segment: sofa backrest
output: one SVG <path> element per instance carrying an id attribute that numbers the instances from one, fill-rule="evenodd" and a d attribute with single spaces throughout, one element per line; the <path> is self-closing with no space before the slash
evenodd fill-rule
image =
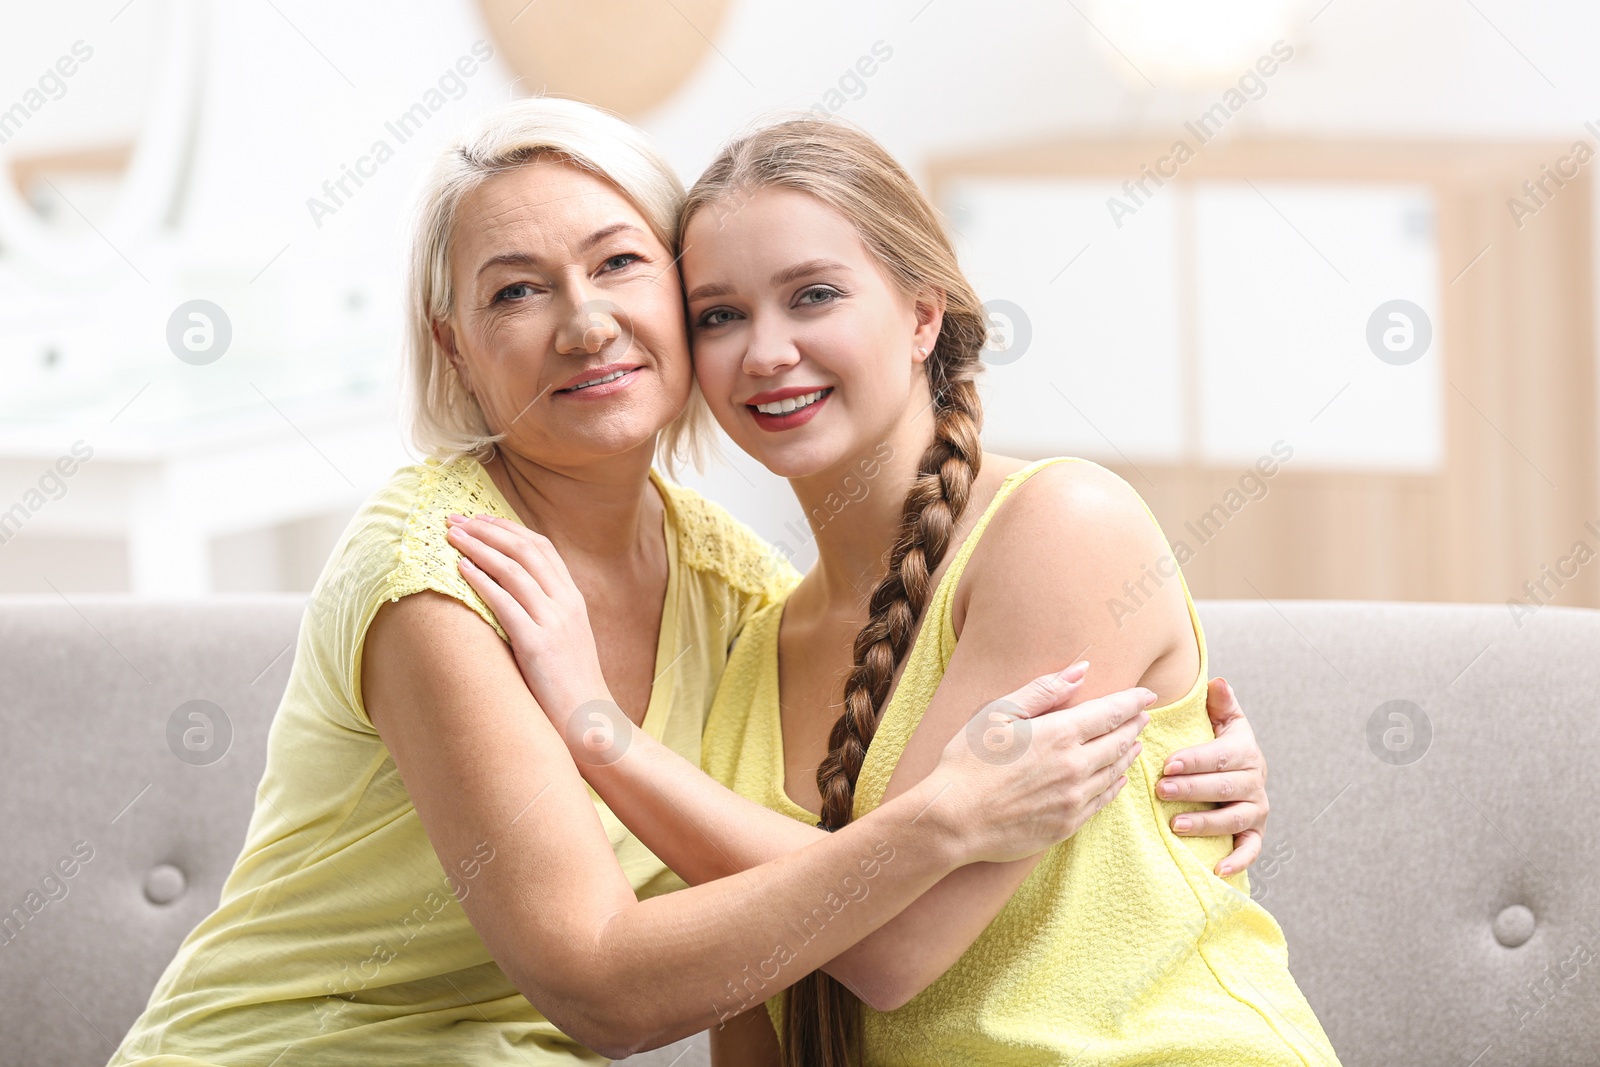
<path id="1" fill-rule="evenodd" d="M 237 597 L 188 603 L 143 603 L 122 597 L 0 599 L 0 683 L 5 759 L 0 786 L 6 845 L 0 873 L 0 1064 L 104 1065 L 139 1012 L 180 941 L 218 902 L 223 882 L 242 846 L 265 758 L 267 730 L 287 680 L 303 597 Z"/>
<path id="2" fill-rule="evenodd" d="M 1251 870 L 1253 894 L 1285 930 L 1290 968 L 1346 1066 L 1401 1064 L 1424 1066 L 1592 1064 L 1600 1009 L 1600 797 L 1590 755 L 1600 744 L 1600 611 L 1547 607 L 1519 620 L 1500 605 L 1257 600 L 1200 602 L 1213 674 L 1232 683 L 1267 755 L 1272 809 L 1262 861 Z"/>
<path id="3" fill-rule="evenodd" d="M 1273 809 L 1263 859 L 1251 872 L 1253 893 L 1283 926 L 1290 948 L 1289 965 L 1346 1065 L 1539 1065 L 1587 1063 L 1600 1012 L 1600 810 L 1590 760 L 1600 743 L 1600 611 L 1545 608 L 1518 624 L 1499 606 L 1332 602 L 1199 601 L 1212 670 L 1232 682 L 1268 756 Z M 0 599 L 0 719 L 7 757 L 0 792 L 6 828 L 0 883 L 0 1066 L 104 1064 L 184 936 L 215 904 L 248 824 L 272 715 L 287 678 L 303 597 L 229 597 L 177 604 L 77 597 Z M 705 1062 L 704 1039 L 688 1043 L 679 1067 Z M 628 1061 L 665 1065 L 682 1049 Z"/>

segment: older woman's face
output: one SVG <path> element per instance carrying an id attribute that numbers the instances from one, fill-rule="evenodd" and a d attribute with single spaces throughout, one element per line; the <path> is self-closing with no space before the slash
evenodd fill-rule
<path id="1" fill-rule="evenodd" d="M 507 433 L 505 446 L 515 453 L 551 466 L 576 466 L 598 458 L 654 447 L 655 435 L 687 404 L 692 374 L 684 329 L 679 277 L 672 257 L 631 202 L 610 183 L 570 163 L 534 162 L 488 178 L 462 202 L 450 239 L 450 265 L 456 306 L 448 318 L 435 324 L 435 335 L 485 413 L 491 431 Z"/>

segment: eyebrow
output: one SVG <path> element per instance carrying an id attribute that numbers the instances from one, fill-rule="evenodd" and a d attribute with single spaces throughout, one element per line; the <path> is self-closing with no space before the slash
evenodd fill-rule
<path id="1" fill-rule="evenodd" d="M 825 259 L 813 259 L 785 268 L 772 276 L 771 283 L 774 287 L 783 286 L 804 277 L 828 271 L 851 273 L 850 268 L 836 261 Z M 733 291 L 733 284 L 716 282 L 699 285 L 687 295 L 686 301 L 691 303 L 700 299 L 727 295 Z"/>
<path id="2" fill-rule="evenodd" d="M 628 231 L 644 235 L 644 232 L 632 224 L 624 221 L 615 222 L 592 233 L 579 247 L 581 251 L 587 251 L 605 239 L 618 233 Z"/>
<path id="3" fill-rule="evenodd" d="M 638 227 L 625 221 L 618 221 L 591 233 L 579 246 L 579 252 L 587 251 L 606 239 L 619 233 L 630 231 L 644 236 L 644 232 Z M 539 262 L 537 257 L 525 252 L 504 252 L 489 258 L 480 265 L 477 274 L 479 276 L 492 267 L 500 265 L 525 266 L 536 266 Z"/>

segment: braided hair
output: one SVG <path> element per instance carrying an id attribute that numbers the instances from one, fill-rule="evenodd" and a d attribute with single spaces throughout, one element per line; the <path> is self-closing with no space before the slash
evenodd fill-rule
<path id="1" fill-rule="evenodd" d="M 730 143 L 689 191 L 680 219 L 679 234 L 699 209 L 732 212 L 756 189 L 777 186 L 810 193 L 850 221 L 887 276 L 906 294 L 935 289 L 946 303 L 940 334 L 923 364 L 931 398 L 933 433 L 903 507 L 900 527 L 886 558 L 887 572 L 869 595 L 869 616 L 854 641 L 852 666 L 845 685 L 843 711 L 830 732 L 828 751 L 816 770 L 823 829 L 835 830 L 851 822 L 857 780 L 886 703 L 897 668 L 909 648 L 931 592 L 931 576 L 947 552 L 981 466 L 981 408 L 975 383 L 989 327 L 978 298 L 964 276 L 936 210 L 904 169 L 868 134 L 835 119 L 802 118 L 775 123 Z M 861 1002 L 844 985 L 818 970 L 785 989 L 782 1046 L 784 1067 L 847 1067 L 860 1058 Z"/>

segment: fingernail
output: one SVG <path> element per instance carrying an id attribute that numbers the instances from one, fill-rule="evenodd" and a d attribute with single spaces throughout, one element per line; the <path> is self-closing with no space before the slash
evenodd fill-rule
<path id="1" fill-rule="evenodd" d="M 467 521 L 464 516 L 457 513 L 451 513 L 447 516 L 447 520 L 452 523 L 458 523 Z"/>
<path id="2" fill-rule="evenodd" d="M 1190 828 L 1191 822 L 1187 817 L 1180 816 L 1174 820 L 1173 827 L 1175 831 L 1186 831 Z"/>
<path id="3" fill-rule="evenodd" d="M 1183 762 L 1180 760 L 1173 760 L 1168 763 L 1163 770 L 1163 774 L 1168 775 L 1175 775 L 1183 773 Z"/>
<path id="4" fill-rule="evenodd" d="M 476 566 L 470 558 L 463 555 L 460 560 L 460 566 L 464 569 L 476 569 Z"/>
<path id="5" fill-rule="evenodd" d="M 1088 661 L 1084 660 L 1073 664 L 1059 673 L 1059 677 L 1063 680 L 1069 682 L 1075 682 L 1081 679 L 1086 672 L 1088 665 Z"/>
<path id="6" fill-rule="evenodd" d="M 1219 875 L 1225 877 L 1231 873 L 1232 869 L 1229 865 L 1224 864 L 1219 869 Z"/>
<path id="7" fill-rule="evenodd" d="M 1171 782 L 1163 781 L 1158 784 L 1157 789 L 1161 796 L 1170 798 L 1176 792 L 1176 788 Z"/>

